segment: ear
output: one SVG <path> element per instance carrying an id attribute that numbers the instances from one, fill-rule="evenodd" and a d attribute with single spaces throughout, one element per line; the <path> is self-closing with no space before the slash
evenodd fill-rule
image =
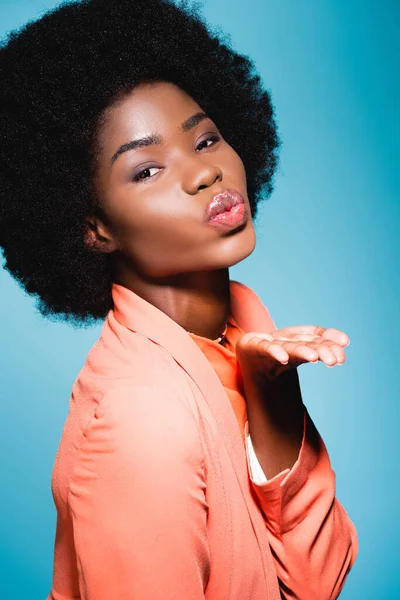
<path id="1" fill-rule="evenodd" d="M 97 216 L 91 216 L 86 219 L 86 227 L 84 241 L 90 250 L 103 253 L 110 253 L 116 250 L 117 246 L 112 236 L 102 221 Z"/>

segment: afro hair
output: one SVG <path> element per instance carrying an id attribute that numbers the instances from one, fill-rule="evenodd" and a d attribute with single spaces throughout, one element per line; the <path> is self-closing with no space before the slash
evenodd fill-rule
<path id="1" fill-rule="evenodd" d="M 256 215 L 258 202 L 271 194 L 280 145 L 271 98 L 249 58 L 232 50 L 223 35 L 212 31 L 200 14 L 198 5 L 170 0 L 85 0 L 76 2 L 64 2 L 35 21 L 30 21 L 17 31 L 10 31 L 0 47 L 0 102 L 1 112 L 0 135 L 0 243 L 5 259 L 4 267 L 27 293 L 35 295 L 39 312 L 51 320 L 64 320 L 75 327 L 91 325 L 104 318 L 113 306 L 110 254 L 91 251 L 85 243 L 86 218 L 101 208 L 94 191 L 97 133 L 105 110 L 144 81 L 166 81 L 177 85 L 187 93 L 209 114 L 225 139 L 241 157 L 246 171 L 247 189 L 253 220 Z"/>

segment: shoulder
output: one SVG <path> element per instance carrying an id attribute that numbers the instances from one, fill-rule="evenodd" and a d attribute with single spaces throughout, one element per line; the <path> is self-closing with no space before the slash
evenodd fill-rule
<path id="1" fill-rule="evenodd" d="M 105 392 L 98 404 L 98 412 L 104 415 L 110 423 L 117 425 L 131 419 L 140 419 L 143 424 L 147 421 L 157 421 L 162 420 L 166 423 L 172 421 L 185 422 L 193 417 L 188 406 L 186 405 L 184 395 L 176 390 L 168 387 L 145 385 L 138 384 L 135 378 L 118 381 L 113 381 L 113 385 Z"/>
<path id="2" fill-rule="evenodd" d="M 144 383 L 147 377 L 152 376 L 154 367 L 154 356 L 157 352 L 157 347 L 147 338 L 121 325 L 110 314 L 104 324 L 99 337 L 90 349 L 80 373 L 82 376 L 106 379 L 116 379 L 135 376 L 139 383 Z"/>
<path id="3" fill-rule="evenodd" d="M 231 280 L 230 284 L 231 298 L 231 309 L 234 316 L 243 329 L 250 331 L 262 331 L 269 332 L 277 329 L 276 325 L 270 314 L 269 310 L 260 297 L 253 289 L 246 285 L 235 280 Z"/>
<path id="4" fill-rule="evenodd" d="M 190 412 L 175 394 L 167 389 L 145 386 L 130 386 L 126 382 L 111 390 L 98 402 L 92 418 L 86 425 L 68 483 L 67 498 L 75 518 L 90 516 L 98 509 L 101 519 L 108 519 L 113 510 L 120 510 L 123 519 L 133 511 L 143 510 L 144 514 L 160 509 L 160 494 L 173 504 L 188 494 L 187 490 L 197 490 L 204 487 L 204 461 L 202 444 L 196 424 Z"/>
<path id="5" fill-rule="evenodd" d="M 137 385 L 128 380 L 123 380 L 106 391 L 94 410 L 93 417 L 84 430 L 84 448 L 112 453 L 127 458 L 135 456 L 144 458 L 153 463 L 160 463 L 160 457 L 172 456 L 179 457 L 191 455 L 200 457 L 201 451 L 200 434 L 194 417 L 184 399 L 176 392 L 166 388 Z"/>

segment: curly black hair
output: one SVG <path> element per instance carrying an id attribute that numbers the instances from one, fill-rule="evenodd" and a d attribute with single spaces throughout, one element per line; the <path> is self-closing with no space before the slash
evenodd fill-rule
<path id="1" fill-rule="evenodd" d="M 66 321 L 74 327 L 91 325 L 104 318 L 112 307 L 110 254 L 91 251 L 84 241 L 86 218 L 91 214 L 103 214 L 94 190 L 99 127 L 105 110 L 142 82 L 165 81 L 173 83 L 190 95 L 215 122 L 222 135 L 241 157 L 246 171 L 248 194 L 253 220 L 256 216 L 258 201 L 271 195 L 280 144 L 270 93 L 265 90 L 251 60 L 233 50 L 226 41 L 228 36 L 212 30 L 200 14 L 198 5 L 182 0 L 93 0 L 63 3 L 16 31 L 10 31 L 0 47 L 0 141 L 0 243 L 5 259 L 4 267 L 28 293 L 36 295 L 38 311 L 48 319 Z"/>

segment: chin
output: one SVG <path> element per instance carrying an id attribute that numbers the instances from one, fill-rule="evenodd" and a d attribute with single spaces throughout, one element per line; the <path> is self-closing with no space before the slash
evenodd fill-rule
<path id="1" fill-rule="evenodd" d="M 225 263 L 223 266 L 230 267 L 235 265 L 249 256 L 254 250 L 256 246 L 256 233 L 251 221 L 248 221 L 244 227 L 233 232 L 228 236 L 224 238 L 225 243 L 224 247 L 219 254 L 219 258 Z"/>
<path id="2" fill-rule="evenodd" d="M 252 254 L 256 246 L 256 236 L 255 231 L 253 227 L 247 227 L 246 234 L 246 239 L 243 243 L 241 249 L 241 258 L 238 260 L 243 260 Z"/>

